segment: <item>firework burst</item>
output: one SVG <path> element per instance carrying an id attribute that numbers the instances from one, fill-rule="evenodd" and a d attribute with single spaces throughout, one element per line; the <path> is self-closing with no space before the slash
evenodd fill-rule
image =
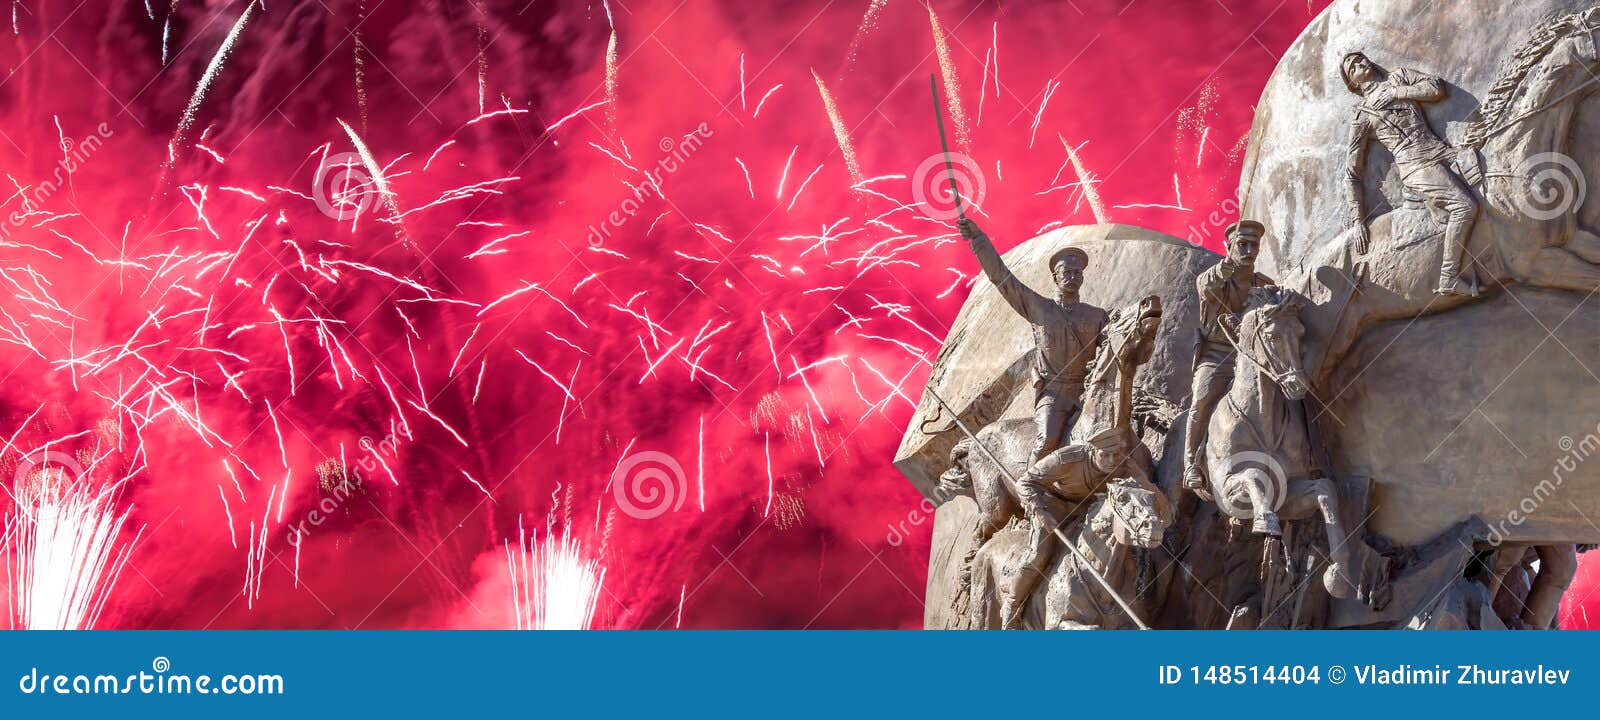
<path id="1" fill-rule="evenodd" d="M 80 606 L 62 625 L 89 626 L 127 553 L 124 506 L 183 525 L 143 533 L 137 565 L 153 582 L 117 585 L 118 622 L 200 627 L 433 626 L 472 622 L 452 591 L 478 558 L 513 572 L 518 622 L 485 612 L 504 626 L 660 626 L 681 621 L 686 602 L 717 623 L 763 626 L 827 623 L 883 627 L 907 623 L 926 547 L 887 551 L 880 529 L 920 498 L 887 464 L 934 353 L 978 269 L 947 221 L 924 213 L 909 173 L 937 147 L 922 77 L 937 68 L 956 146 L 971 147 L 992 190 L 992 235 L 1016 243 L 1041 226 L 1091 222 L 1184 174 L 1182 207 L 1203 216 L 1228 192 L 1201 178 L 1230 170 L 1221 147 L 1198 165 L 1192 141 L 1172 167 L 1161 118 L 1191 87 L 1131 107 L 1103 89 L 1130 56 L 1220 61 L 1238 37 L 1149 32 L 1097 42 L 1075 8 L 1014 4 L 865 2 L 798 13 L 791 4 L 653 4 L 329 1 L 312 6 L 235 0 L 43 19 L 23 14 L 0 149 L 12 190 L 0 204 L 0 360 L 18 381 L 0 388 L 0 432 L 57 433 L 109 418 L 129 467 L 118 503 L 93 484 L 19 490 L 34 507 L 71 508 L 86 574 L 29 607 Z M 675 490 L 696 507 L 649 520 L 617 514 L 613 539 L 566 519 L 532 539 L 510 531 L 520 518 L 546 517 L 552 483 L 606 519 L 613 495 L 607 472 L 633 450 L 665 452 L 690 469 Z M 1243 134 L 1251 96 L 1224 68 L 1208 142 Z M 1147 204 L 1117 211 L 1117 221 L 1182 228 L 1191 212 Z M 35 543 L 28 570 L 55 548 L 20 513 L 6 526 L 12 547 Z M 1119 24 L 1156 29 L 1168 14 L 1133 5 Z M 755 577 L 723 572 L 714 552 L 739 549 Z M 810 588 L 833 583 L 880 590 L 813 599 Z M 1264 46 L 1287 44 L 1285 13 L 1277 13 Z M 854 570 L 879 554 L 894 574 Z M 41 598 L 47 573 L 26 580 L 26 597 Z M 484 586 L 487 609 L 506 599 L 499 583 Z M 1065 131 L 1071 147 L 1029 141 Z"/>
<path id="2" fill-rule="evenodd" d="M 570 535 L 570 527 L 563 527 L 558 536 L 549 525 L 542 544 L 535 538 L 529 538 L 519 523 L 519 544 L 514 550 L 507 542 L 505 549 L 510 576 L 511 595 L 517 630 L 591 630 L 606 572 L 597 559 L 588 556 L 582 542 Z"/>
<path id="3" fill-rule="evenodd" d="M 44 464 L 20 479 L 13 491 L 14 507 L 6 525 L 5 539 L 11 550 L 7 569 L 11 587 L 13 628 L 70 630 L 94 628 L 137 540 L 120 542 L 129 511 L 115 509 L 120 484 L 99 490 L 84 478 L 73 476 L 63 464 Z"/>

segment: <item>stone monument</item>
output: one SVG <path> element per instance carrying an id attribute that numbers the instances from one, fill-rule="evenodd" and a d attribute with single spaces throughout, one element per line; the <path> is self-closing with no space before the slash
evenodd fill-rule
<path id="1" fill-rule="evenodd" d="M 1600 154 L 1600 4 L 1593 0 L 1337 2 L 1313 22 L 1282 58 L 1259 101 L 1240 183 L 1241 221 L 1224 232 L 1227 258 L 1152 231 L 1119 225 L 1061 228 L 999 255 L 975 224 L 961 224 L 985 271 L 952 327 L 894 463 L 938 507 L 924 613 L 928 628 L 1552 628 L 1581 551 L 1600 541 L 1600 464 L 1585 465 L 1600 444 L 1600 203 L 1586 192 Z"/>

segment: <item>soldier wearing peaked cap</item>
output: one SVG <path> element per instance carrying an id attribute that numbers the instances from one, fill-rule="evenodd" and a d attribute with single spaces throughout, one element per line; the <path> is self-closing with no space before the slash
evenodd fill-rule
<path id="1" fill-rule="evenodd" d="M 1205 486 L 1204 450 L 1206 433 L 1212 411 L 1228 391 L 1234 376 L 1234 348 L 1230 337 L 1254 287 L 1274 284 L 1271 279 L 1255 270 L 1255 262 L 1265 229 L 1261 223 L 1251 220 L 1241 220 L 1226 228 L 1227 254 L 1220 262 L 1201 273 L 1196 281 L 1200 302 L 1200 325 L 1197 331 L 1195 359 L 1190 408 L 1185 439 L 1184 486 L 1193 490 Z"/>
<path id="2" fill-rule="evenodd" d="M 957 224 L 987 276 L 1010 305 L 1031 324 L 1036 348 L 1033 364 L 1035 400 L 1036 437 L 1030 456 L 1030 465 L 1062 445 L 1080 411 L 1087 369 L 1101 343 L 1108 316 L 1105 310 L 1079 301 L 1079 292 L 1089 257 L 1081 248 L 1067 247 L 1050 256 L 1049 264 L 1056 287 L 1055 297 L 1048 297 L 1023 284 L 1005 265 L 989 238 L 970 219 L 962 218 Z"/>

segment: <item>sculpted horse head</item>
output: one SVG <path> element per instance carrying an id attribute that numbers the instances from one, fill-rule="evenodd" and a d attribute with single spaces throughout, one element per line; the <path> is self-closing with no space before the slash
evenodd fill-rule
<path id="1" fill-rule="evenodd" d="M 1163 315 L 1160 296 L 1151 295 L 1135 304 L 1114 310 L 1109 316 L 1105 333 L 1106 339 L 1097 350 L 1085 384 L 1082 418 L 1074 429 L 1073 437 L 1080 442 L 1108 427 L 1131 428 L 1132 403 L 1134 378 L 1139 368 L 1152 358 Z"/>
<path id="2" fill-rule="evenodd" d="M 1301 357 L 1301 342 L 1306 331 L 1298 316 L 1306 301 L 1297 292 L 1274 286 L 1254 288 L 1232 338 L 1235 345 L 1235 378 L 1226 397 L 1212 415 L 1207 441 L 1207 459 L 1214 497 L 1220 509 L 1234 518 L 1255 520 L 1257 532 L 1277 533 L 1276 511 L 1281 508 L 1290 478 L 1307 475 L 1309 461 L 1299 403 L 1309 388 Z"/>
<path id="3" fill-rule="evenodd" d="M 1152 485 L 1130 478 L 1119 478 L 1108 483 L 1105 497 L 1095 509 L 1090 520 L 1090 529 L 1112 544 L 1123 547 L 1150 549 L 1160 547 L 1166 531 L 1174 521 L 1173 511 L 1167 496 Z"/>
<path id="4" fill-rule="evenodd" d="M 1299 314 L 1307 305 L 1306 298 L 1295 291 L 1276 286 L 1264 286 L 1253 289 L 1237 328 L 1237 349 L 1241 354 L 1241 365 L 1236 372 L 1243 374 L 1249 372 L 1259 373 L 1261 382 L 1280 391 L 1288 400 L 1301 400 L 1309 390 L 1301 349 L 1306 330 Z M 1236 382 L 1234 387 L 1244 391 L 1244 386 Z"/>
<path id="5" fill-rule="evenodd" d="M 1252 531 L 1267 536 L 1269 543 L 1277 543 L 1282 533 L 1280 521 L 1320 517 L 1325 527 L 1331 559 L 1322 584 L 1334 597 L 1349 597 L 1356 590 L 1349 574 L 1355 559 L 1355 545 L 1339 517 L 1337 488 L 1330 478 L 1313 471 L 1305 427 L 1304 399 L 1309 387 L 1301 355 L 1305 327 L 1299 316 L 1306 304 L 1305 298 L 1292 290 L 1271 286 L 1254 289 L 1236 330 L 1236 377 L 1226 398 L 1212 416 L 1207 452 L 1213 496 L 1220 511 L 1239 520 L 1252 520 Z M 1368 600 L 1381 605 L 1382 597 Z"/>

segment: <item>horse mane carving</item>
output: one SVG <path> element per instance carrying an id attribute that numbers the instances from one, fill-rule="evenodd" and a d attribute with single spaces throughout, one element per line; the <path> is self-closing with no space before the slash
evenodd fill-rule
<path id="1" fill-rule="evenodd" d="M 1587 28 L 1585 18 L 1594 11 L 1589 11 L 1559 15 L 1537 27 L 1511 57 L 1506 70 L 1490 89 L 1478 112 L 1478 118 L 1467 127 L 1463 146 L 1481 149 L 1491 133 L 1501 126 L 1516 94 L 1529 73 L 1547 55 L 1557 42 L 1565 37 L 1574 29 Z"/>

